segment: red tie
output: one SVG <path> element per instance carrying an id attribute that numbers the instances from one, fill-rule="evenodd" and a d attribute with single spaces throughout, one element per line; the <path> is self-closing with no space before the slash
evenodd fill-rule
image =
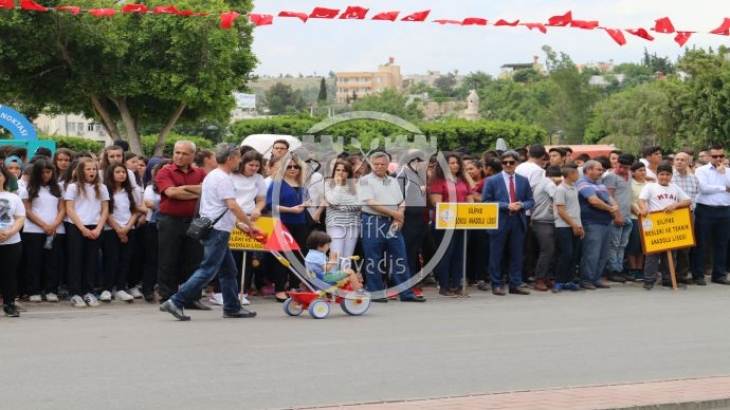
<path id="1" fill-rule="evenodd" d="M 516 202 L 515 191 L 514 180 L 513 176 L 510 176 L 509 181 L 509 191 L 510 201 L 511 203 L 515 203 Z"/>

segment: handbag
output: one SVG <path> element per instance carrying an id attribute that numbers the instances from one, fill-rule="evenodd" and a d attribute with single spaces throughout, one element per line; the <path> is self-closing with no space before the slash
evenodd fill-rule
<path id="1" fill-rule="evenodd" d="M 196 240 L 205 240 L 209 235 L 213 227 L 228 211 L 227 209 L 212 221 L 208 218 L 199 216 L 199 211 L 200 199 L 196 206 L 196 214 L 198 217 L 193 218 L 186 232 L 186 235 Z"/>

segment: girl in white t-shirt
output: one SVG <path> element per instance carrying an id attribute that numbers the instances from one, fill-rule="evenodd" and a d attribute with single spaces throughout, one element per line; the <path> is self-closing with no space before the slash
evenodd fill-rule
<path id="1" fill-rule="evenodd" d="M 135 224 L 139 215 L 141 200 L 132 187 L 126 167 L 121 164 L 112 164 L 107 169 L 105 180 L 109 195 L 109 204 L 110 214 L 102 236 L 104 277 L 102 283 L 103 290 L 100 296 L 101 302 L 110 302 L 112 298 L 112 290 L 116 288 L 115 298 L 127 302 L 132 302 L 134 298 L 126 291 L 131 257 L 135 242 Z"/>
<path id="2" fill-rule="evenodd" d="M 66 205 L 67 219 L 65 223 L 67 235 L 68 249 L 68 284 L 71 305 L 75 307 L 95 307 L 99 305 L 98 301 L 92 293 L 97 265 L 97 259 L 102 231 L 109 215 L 109 193 L 105 186 L 101 184 L 97 166 L 95 160 L 88 158 L 83 158 L 79 160 L 70 184 L 66 187 L 64 198 Z"/>
<path id="3" fill-rule="evenodd" d="M 17 270 L 22 254 L 22 246 L 20 232 L 24 224 L 25 216 L 25 209 L 20 199 L 17 195 L 8 192 L 11 176 L 8 170 L 0 165 L 0 261 L 2 261 L 2 269 L 0 269 L 0 285 L 4 304 L 3 309 L 6 316 L 15 317 L 19 316 L 15 301 L 17 294 Z"/>
<path id="4" fill-rule="evenodd" d="M 59 302 L 56 293 L 59 285 L 60 269 L 60 257 L 56 236 L 65 216 L 65 210 L 62 191 L 58 183 L 56 170 L 52 162 L 47 159 L 39 159 L 33 164 L 29 181 L 25 189 L 18 190 L 26 211 L 26 219 L 22 236 L 26 258 L 25 267 L 25 277 L 31 302 L 37 303 L 42 301 L 40 294 L 44 293 L 48 302 Z"/>

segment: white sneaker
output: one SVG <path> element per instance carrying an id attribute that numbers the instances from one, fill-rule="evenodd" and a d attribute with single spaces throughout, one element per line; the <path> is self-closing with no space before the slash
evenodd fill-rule
<path id="1" fill-rule="evenodd" d="M 248 295 L 246 294 L 241 294 L 240 297 L 240 301 L 241 305 L 242 305 L 246 306 L 251 304 L 251 303 L 247 298 Z"/>
<path id="2" fill-rule="evenodd" d="M 29 301 L 32 303 L 38 303 L 42 302 L 42 300 L 41 295 L 37 294 L 38 295 L 32 295 L 29 297 Z"/>
<path id="3" fill-rule="evenodd" d="M 223 300 L 222 293 L 214 293 L 208 299 L 207 298 L 208 302 L 218 305 L 223 305 Z"/>
<path id="4" fill-rule="evenodd" d="M 45 296 L 47 302 L 56 303 L 60 300 L 59 299 L 57 295 L 53 293 L 47 293 Z"/>
<path id="5" fill-rule="evenodd" d="M 111 302 L 112 298 L 111 292 L 104 290 L 101 294 L 99 300 L 103 302 Z"/>
<path id="6" fill-rule="evenodd" d="M 90 307 L 98 307 L 99 303 L 96 297 L 91 293 L 87 293 L 84 297 L 83 299 L 86 304 Z"/>
<path id="7" fill-rule="evenodd" d="M 123 290 L 118 290 L 115 294 L 115 299 L 126 302 L 134 301 L 134 297 L 125 291 Z"/>
<path id="8" fill-rule="evenodd" d="M 75 295 L 70 299 L 70 303 L 72 307 L 79 308 L 86 308 L 87 306 L 84 300 L 81 296 L 77 295 Z"/>
<path id="9" fill-rule="evenodd" d="M 135 286 L 129 289 L 128 288 L 128 293 L 135 299 L 141 299 L 143 298 L 143 294 L 140 292 L 139 288 Z"/>

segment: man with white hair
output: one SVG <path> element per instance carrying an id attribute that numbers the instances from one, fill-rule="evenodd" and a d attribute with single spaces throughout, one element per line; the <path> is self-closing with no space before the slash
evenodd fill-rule
<path id="1" fill-rule="evenodd" d="M 158 221 L 159 241 L 158 288 L 161 303 L 165 301 L 177 292 L 179 284 L 186 281 L 199 265 L 203 257 L 203 248 L 200 242 L 188 237 L 186 233 L 192 219 L 197 212 L 197 207 L 201 192 L 201 185 L 206 174 L 203 169 L 192 166 L 195 158 L 196 145 L 189 141 L 178 141 L 174 146 L 172 163 L 165 166 L 159 170 L 155 178 L 161 196 Z M 190 309 L 211 310 L 207 306 L 202 304 L 198 299 L 185 306 Z M 152 292 L 148 288 L 145 293 Z"/>
<path id="2" fill-rule="evenodd" d="M 674 168 L 672 182 L 685 192 L 691 198 L 691 205 L 690 209 L 694 210 L 696 198 L 699 191 L 699 181 L 696 175 L 690 171 L 692 166 L 692 156 L 685 152 L 680 152 L 675 155 L 674 162 Z M 695 284 L 694 280 L 687 275 L 690 273 L 690 254 L 694 254 L 694 248 L 677 249 L 676 261 L 676 265 L 677 280 L 682 283 L 691 284 Z M 704 283 L 704 277 L 697 281 L 700 284 Z"/>

